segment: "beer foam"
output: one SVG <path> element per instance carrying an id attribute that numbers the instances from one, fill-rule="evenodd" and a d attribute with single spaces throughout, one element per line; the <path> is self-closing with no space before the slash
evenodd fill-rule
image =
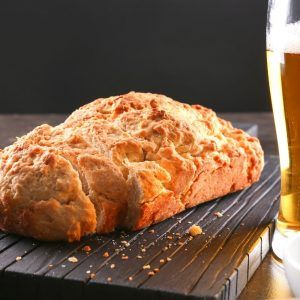
<path id="1" fill-rule="evenodd" d="M 270 31 L 267 35 L 267 46 L 268 50 L 278 51 L 288 53 L 300 53 L 300 21 L 288 24 L 281 26 L 271 25 Z"/>

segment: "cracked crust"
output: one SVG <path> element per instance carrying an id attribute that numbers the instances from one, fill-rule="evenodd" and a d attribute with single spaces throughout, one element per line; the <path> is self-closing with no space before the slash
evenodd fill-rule
<path id="1" fill-rule="evenodd" d="M 258 180 L 263 167 L 263 152 L 257 139 L 238 129 L 233 128 L 230 123 L 217 117 L 213 111 L 198 105 L 192 106 L 175 101 L 162 95 L 132 92 L 125 95 L 96 100 L 78 109 L 63 123 L 55 127 L 44 125 L 39 126 L 0 153 L 0 228 L 44 240 L 78 240 L 82 236 L 93 232 L 104 233 L 111 232 L 117 227 L 124 227 L 134 230 L 159 222 L 189 207 L 244 188 Z"/>

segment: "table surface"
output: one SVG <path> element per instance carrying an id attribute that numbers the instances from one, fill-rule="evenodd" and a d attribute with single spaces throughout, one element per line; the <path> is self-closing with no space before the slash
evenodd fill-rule
<path id="1" fill-rule="evenodd" d="M 284 299 L 293 297 L 292 293 L 289 287 L 283 270 L 280 265 L 276 262 L 270 252 L 253 276 L 240 296 L 240 299 L 277 299 L 279 298 Z M 18 115 L 0 115 L 0 148 L 1 148 L 13 142 L 17 136 L 20 136 L 27 132 L 39 124 L 46 123 L 53 125 L 57 124 L 65 119 L 65 115 L 52 114 L 40 115 Z M 219 115 L 226 119 L 234 122 L 255 123 L 259 126 L 258 135 L 260 139 L 266 155 L 278 155 L 275 132 L 272 114 L 270 113 L 223 113 Z"/>

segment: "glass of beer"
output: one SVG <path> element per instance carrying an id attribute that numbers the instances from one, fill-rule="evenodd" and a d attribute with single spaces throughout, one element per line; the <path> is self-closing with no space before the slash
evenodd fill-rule
<path id="1" fill-rule="evenodd" d="M 300 232 L 300 0 L 269 0 L 267 31 L 267 61 L 270 90 L 278 144 L 280 160 L 281 176 L 281 195 L 279 212 L 276 223 L 276 227 L 273 239 L 272 246 L 273 251 L 278 258 L 282 259 L 285 243 L 287 239 Z"/>

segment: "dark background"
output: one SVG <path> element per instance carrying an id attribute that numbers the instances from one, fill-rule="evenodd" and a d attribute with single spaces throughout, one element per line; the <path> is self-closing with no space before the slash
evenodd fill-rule
<path id="1" fill-rule="evenodd" d="M 265 24 L 267 5 L 267 0 L 65 0 L 38 1 L 10 0 L 0 0 L 0 113 L 70 112 L 77 107 L 96 98 L 124 93 L 131 90 L 161 93 L 186 102 L 203 104 L 219 111 L 253 111 L 268 110 L 270 106 L 266 75 L 265 54 Z"/>

